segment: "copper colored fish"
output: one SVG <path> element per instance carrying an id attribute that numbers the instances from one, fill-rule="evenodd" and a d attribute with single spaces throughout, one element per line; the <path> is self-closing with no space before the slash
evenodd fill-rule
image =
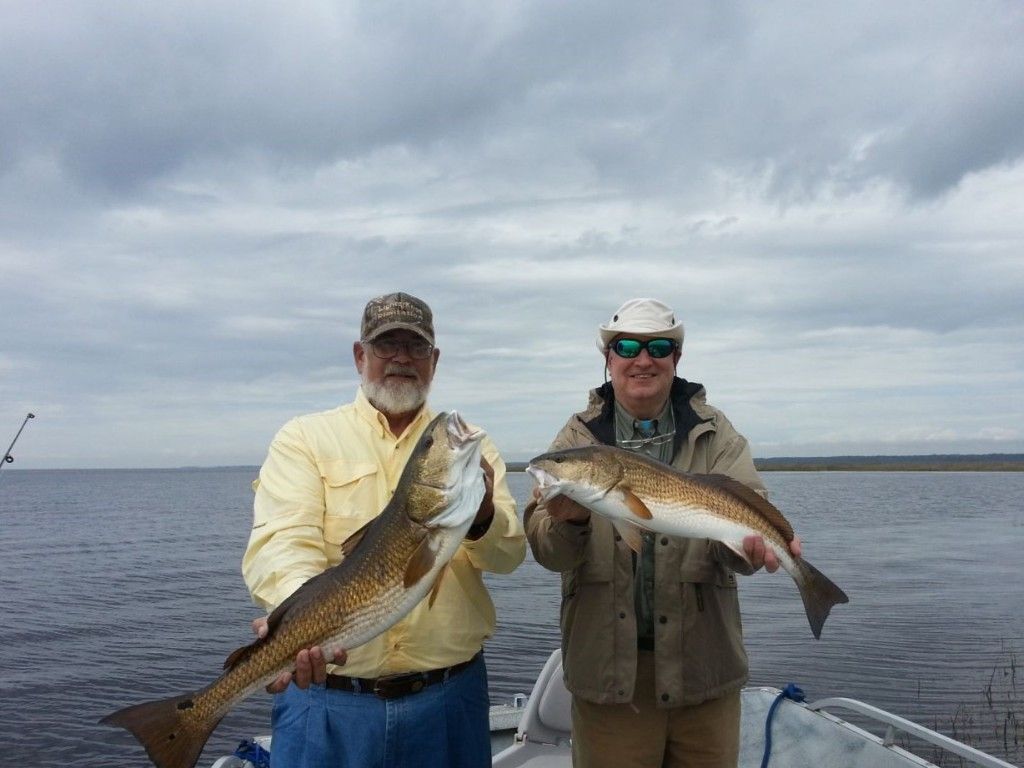
<path id="1" fill-rule="evenodd" d="M 652 531 L 675 536 L 719 540 L 745 560 L 742 542 L 747 535 L 760 535 L 795 581 L 801 596 L 813 634 L 817 639 L 833 605 L 849 602 L 846 594 L 802 557 L 793 557 L 788 546 L 794 537 L 792 526 L 774 505 L 744 484 L 723 475 L 705 475 L 686 473 L 640 454 L 605 445 L 595 445 L 550 452 L 532 459 L 527 470 L 539 484 L 544 499 L 562 494 L 608 519 L 633 550 L 639 552 L 642 545 L 641 531 Z"/>
<path id="2" fill-rule="evenodd" d="M 485 432 L 470 428 L 456 412 L 438 415 L 424 432 L 405 466 L 394 495 L 381 513 L 343 544 L 343 561 L 303 584 L 268 617 L 268 635 L 232 653 L 225 662 L 225 671 L 206 687 L 190 693 L 131 706 L 104 717 L 100 722 L 125 728 L 135 735 L 158 768 L 193 768 L 207 740 L 223 716 L 241 700 L 276 679 L 282 672 L 293 668 L 297 651 L 316 645 L 322 646 L 328 659 L 335 648 L 351 649 L 363 644 L 395 624 L 439 584 L 445 566 L 457 550 L 473 520 L 485 493 L 481 462 L 481 441 Z"/>

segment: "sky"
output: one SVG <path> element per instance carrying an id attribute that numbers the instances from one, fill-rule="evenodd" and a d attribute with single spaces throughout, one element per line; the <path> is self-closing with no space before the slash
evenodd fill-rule
<path id="1" fill-rule="evenodd" d="M 5 449 L 29 411 L 35 414 L 16 444 L 10 469 L 257 465 L 274 434 L 291 417 L 349 402 L 359 386 L 351 354 L 363 306 L 373 296 L 400 289 L 426 299 L 434 311 L 441 357 L 430 402 L 484 427 L 509 461 L 539 454 L 605 376 L 595 332 L 627 298 L 652 296 L 671 304 L 687 329 L 679 375 L 705 385 L 709 398 L 749 440 L 754 456 L 1024 452 L 1024 3 L 1007 1 L 851 2 L 385 2 L 0 2 L 0 449 Z"/>

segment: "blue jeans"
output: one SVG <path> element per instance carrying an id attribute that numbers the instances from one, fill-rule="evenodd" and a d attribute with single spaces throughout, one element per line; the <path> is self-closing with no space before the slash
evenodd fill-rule
<path id="1" fill-rule="evenodd" d="M 386 701 L 371 693 L 358 693 L 329 689 L 321 685 L 311 685 L 305 692 L 293 684 L 275 698 L 272 715 L 271 767 L 279 768 L 488 768 L 491 764 L 486 663 L 481 655 L 475 662 L 448 680 L 426 687 L 421 692 Z"/>

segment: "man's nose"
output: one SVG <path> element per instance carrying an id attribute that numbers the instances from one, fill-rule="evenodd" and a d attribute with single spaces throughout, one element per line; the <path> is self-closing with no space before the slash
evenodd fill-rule
<path id="1" fill-rule="evenodd" d="M 653 363 L 654 358 L 651 357 L 647 349 L 648 348 L 642 348 L 635 359 L 636 362 L 642 361 L 648 364 Z"/>

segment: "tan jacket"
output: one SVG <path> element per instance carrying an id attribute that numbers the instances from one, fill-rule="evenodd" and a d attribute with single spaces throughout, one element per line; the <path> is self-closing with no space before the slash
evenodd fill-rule
<path id="1" fill-rule="evenodd" d="M 632 701 L 637 657 L 637 634 L 633 598 L 633 554 L 606 519 L 594 514 L 586 525 L 552 521 L 542 503 L 526 520 L 527 537 L 534 556 L 542 566 L 562 573 L 561 629 L 564 673 L 569 691 L 585 700 L 608 705 Z M 750 573 L 750 567 L 722 545 L 705 539 L 686 539 L 658 535 L 655 548 L 655 652 L 657 705 L 667 707 L 696 704 L 740 689 L 747 681 L 748 667 L 744 648 L 735 573 Z M 747 442 L 720 411 L 706 403 L 704 387 L 676 378 L 672 391 L 676 436 L 673 466 L 687 472 L 727 474 L 763 494 L 765 489 L 756 472 Z M 614 445 L 614 402 L 610 383 L 591 393 L 588 409 L 571 417 L 552 443 L 551 450 L 602 442 Z"/>

